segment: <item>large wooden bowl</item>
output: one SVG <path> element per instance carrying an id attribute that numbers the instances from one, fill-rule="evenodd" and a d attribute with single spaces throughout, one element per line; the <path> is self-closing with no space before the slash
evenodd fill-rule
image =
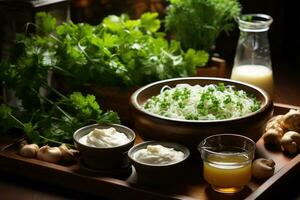
<path id="1" fill-rule="evenodd" d="M 137 90 L 132 94 L 130 101 L 135 126 L 138 132 L 144 140 L 155 140 L 175 142 L 180 143 L 190 148 L 192 152 L 196 150 L 196 146 L 206 137 L 214 134 L 225 133 L 231 133 L 244 135 L 250 138 L 256 142 L 261 136 L 265 127 L 266 123 L 273 114 L 273 102 L 265 91 L 252 85 L 241 82 L 228 79 L 216 78 L 192 77 L 180 78 L 170 79 L 152 83 Z M 262 102 L 262 107 L 258 110 L 245 116 L 239 118 L 220 120 L 189 120 L 173 119 L 153 114 L 143 110 L 142 107 L 146 100 L 160 93 L 161 88 L 166 85 L 173 87 L 181 83 L 187 83 L 191 85 L 195 85 L 198 84 L 202 86 L 209 84 L 217 84 L 222 81 L 225 85 L 234 85 L 239 90 L 243 90 L 250 94 L 252 94 Z"/>

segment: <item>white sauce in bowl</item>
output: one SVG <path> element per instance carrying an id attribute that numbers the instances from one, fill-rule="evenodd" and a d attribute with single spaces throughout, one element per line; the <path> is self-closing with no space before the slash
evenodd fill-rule
<path id="1" fill-rule="evenodd" d="M 180 161 L 184 159 L 184 153 L 180 151 L 177 151 L 172 148 L 168 148 L 161 145 L 148 145 L 147 148 L 138 150 L 133 154 L 133 158 L 138 161 L 147 164 L 169 164 L 174 163 Z"/>
<path id="2" fill-rule="evenodd" d="M 130 142 L 129 138 L 123 133 L 117 132 L 115 128 L 111 127 L 112 128 L 104 129 L 98 129 L 96 128 L 88 134 L 80 138 L 79 141 L 82 144 L 92 147 L 113 147 L 122 145 L 127 143 Z"/>

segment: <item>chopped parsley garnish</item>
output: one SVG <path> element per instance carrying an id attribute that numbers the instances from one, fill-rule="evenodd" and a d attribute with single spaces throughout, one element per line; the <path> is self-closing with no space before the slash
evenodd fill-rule
<path id="1" fill-rule="evenodd" d="M 187 84 L 179 84 L 174 88 L 170 88 L 161 92 L 162 93 L 147 100 L 143 107 L 146 110 L 152 113 L 172 118 L 192 120 L 206 120 L 223 119 L 234 118 L 246 115 L 261 108 L 261 102 L 251 95 L 242 90 L 236 90 L 234 86 L 228 85 L 227 86 L 222 82 L 217 85 L 212 84 L 204 86 L 196 85 L 192 86 Z"/>

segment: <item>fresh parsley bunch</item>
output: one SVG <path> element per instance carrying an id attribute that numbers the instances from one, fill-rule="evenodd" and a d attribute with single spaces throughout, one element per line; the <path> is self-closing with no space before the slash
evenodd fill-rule
<path id="1" fill-rule="evenodd" d="M 210 52 L 213 50 L 216 40 L 221 32 L 224 31 L 227 33 L 234 27 L 234 18 L 240 15 L 241 10 L 241 6 L 238 0 L 169 0 L 170 4 L 167 10 L 166 21 L 166 29 L 171 32 L 175 34 L 176 38 L 180 41 L 184 49 L 193 48 L 199 50 L 204 50 Z"/>
<path id="2" fill-rule="evenodd" d="M 206 63 L 208 56 L 207 52 L 190 49 L 185 52 L 181 49 L 179 42 L 166 40 L 163 33 L 159 32 L 160 24 L 156 13 L 145 13 L 140 19 L 130 20 L 127 15 L 115 16 L 107 16 L 100 25 L 94 26 L 83 23 L 77 24 L 67 22 L 58 26 L 55 19 L 46 13 L 39 13 L 35 26 L 38 34 L 21 34 L 17 36 L 16 44 L 10 59 L 0 61 L 0 80 L 5 83 L 5 87 L 13 90 L 22 103 L 22 107 L 13 109 L 4 104 L 0 108 L 1 128 L 5 130 L 12 128 L 21 128 L 33 143 L 45 143 L 50 141 L 54 143 L 71 142 L 73 132 L 78 128 L 91 123 L 119 123 L 118 115 L 113 111 L 102 112 L 93 95 L 84 96 L 77 92 L 65 96 L 58 91 L 49 84 L 49 74 L 53 73 L 63 75 L 71 86 L 79 86 L 92 83 L 114 86 L 131 86 L 142 85 L 154 81 L 168 78 L 195 75 L 197 66 L 202 66 Z"/>
<path id="3" fill-rule="evenodd" d="M 57 66 L 71 74 L 68 79 L 71 85 L 79 85 L 87 83 L 96 83 L 101 85 L 116 86 L 140 86 L 151 82 L 170 78 L 192 76 L 196 74 L 196 68 L 205 65 L 208 59 L 208 54 L 203 51 L 196 51 L 189 48 L 185 53 L 181 48 L 179 42 L 174 40 L 170 41 L 165 39 L 165 34 L 159 31 L 161 22 L 157 17 L 158 13 L 144 13 L 140 19 L 132 20 L 125 14 L 118 16 L 112 15 L 105 18 L 102 23 L 96 26 L 92 26 L 84 23 L 76 24 L 69 22 L 56 27 L 56 37 L 58 41 L 56 48 L 56 56 Z"/>
<path id="4" fill-rule="evenodd" d="M 36 30 L 43 33 L 39 34 L 17 34 L 15 44 L 11 52 L 10 60 L 0 60 L 0 80 L 5 83 L 6 88 L 14 90 L 16 97 L 22 100 L 22 105 L 25 110 L 32 111 L 41 107 L 42 105 L 39 97 L 36 93 L 43 87 L 47 87 L 48 83 L 49 71 L 58 71 L 62 74 L 67 73 L 57 66 L 56 47 L 58 41 L 51 33 L 53 32 L 56 26 L 56 19 L 45 13 L 37 13 L 37 22 L 38 26 Z M 32 24 L 27 24 L 27 27 L 32 26 L 36 26 Z"/>
<path id="5" fill-rule="evenodd" d="M 84 23 L 75 24 L 70 21 L 58 26 L 56 20 L 48 14 L 43 13 L 39 13 L 37 17 L 37 24 L 35 26 L 39 35 L 28 35 L 22 34 L 17 37 L 16 44 L 12 57 L 9 62 L 0 64 L 0 69 L 5 72 L 0 77 L 5 81 L 7 85 L 17 91 L 17 96 L 22 98 L 27 107 L 31 107 L 29 101 L 34 101 L 38 105 L 38 99 L 33 95 L 24 94 L 25 90 L 21 88 L 25 85 L 29 85 L 36 90 L 44 80 L 50 70 L 57 74 L 62 74 L 69 85 L 75 88 L 84 84 L 88 84 L 92 83 L 109 86 L 141 86 L 151 82 L 170 78 L 192 76 L 196 74 L 197 67 L 204 66 L 208 59 L 208 54 L 204 51 L 197 51 L 193 49 L 182 50 L 179 42 L 174 40 L 169 41 L 165 39 L 165 34 L 159 31 L 161 23 L 157 13 L 146 13 L 142 15 L 140 19 L 132 20 L 125 14 L 118 16 L 112 15 L 105 18 L 101 24 L 94 26 Z M 15 82 L 11 83 L 7 77 L 13 77 Z M 21 77 L 27 77 L 26 82 Z"/>
<path id="6" fill-rule="evenodd" d="M 117 113 L 111 111 L 103 112 L 96 101 L 95 96 L 89 95 L 84 96 L 79 92 L 75 92 L 68 96 L 61 96 L 61 98 L 56 101 L 52 101 L 46 97 L 41 97 L 45 102 L 47 109 L 46 110 L 38 109 L 31 113 L 22 110 L 14 109 L 4 104 L 0 105 L 0 120 L 1 118 L 0 126 L 3 131 L 11 128 L 17 128 L 23 130 L 24 132 L 33 143 L 64 143 L 72 144 L 72 138 L 74 131 L 83 126 L 94 123 L 105 124 L 116 123 L 120 123 Z"/>

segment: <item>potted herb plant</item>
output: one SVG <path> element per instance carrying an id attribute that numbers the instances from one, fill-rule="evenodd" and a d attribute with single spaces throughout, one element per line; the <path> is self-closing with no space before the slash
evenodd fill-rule
<path id="1" fill-rule="evenodd" d="M 241 10 L 241 6 L 238 0 L 169 0 L 170 4 L 167 9 L 165 21 L 166 30 L 172 33 L 176 39 L 180 41 L 183 49 L 192 48 L 198 50 L 204 50 L 210 54 L 209 66 L 221 61 L 220 70 L 224 70 L 225 61 L 212 57 L 215 49 L 215 43 L 221 32 L 225 31 L 227 34 L 234 28 L 234 18 L 240 15 Z M 206 69 L 201 68 L 205 70 L 199 73 L 201 75 Z M 216 70 L 213 67 L 212 70 Z M 215 74 L 213 73 L 209 75 Z"/>

